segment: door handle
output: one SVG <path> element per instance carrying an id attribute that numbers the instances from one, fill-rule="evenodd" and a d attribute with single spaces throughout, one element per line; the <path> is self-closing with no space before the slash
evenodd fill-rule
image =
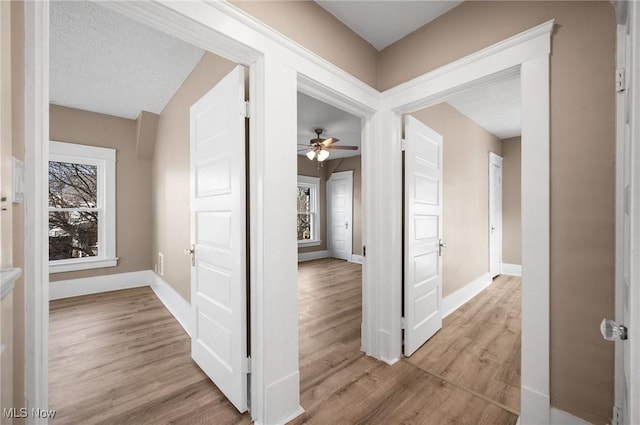
<path id="1" fill-rule="evenodd" d="M 348 229 L 349 227 L 349 223 L 347 220 L 345 223 L 345 229 Z"/>
<path id="2" fill-rule="evenodd" d="M 628 336 L 628 331 L 626 327 L 622 325 L 618 325 L 614 320 L 608 319 L 603 319 L 600 325 L 601 334 L 605 340 L 612 341 L 622 341 L 627 340 Z"/>
<path id="3" fill-rule="evenodd" d="M 190 255 L 192 267 L 195 267 L 195 244 L 191 244 L 190 248 L 184 250 L 185 255 Z"/>
<path id="4" fill-rule="evenodd" d="M 442 256 L 442 249 L 447 247 L 447 244 L 442 241 L 444 240 L 440 239 L 439 238 L 438 247 L 438 255 L 441 256 Z"/>
<path id="5" fill-rule="evenodd" d="M 490 228 L 492 234 L 495 230 L 495 226 L 491 225 Z"/>

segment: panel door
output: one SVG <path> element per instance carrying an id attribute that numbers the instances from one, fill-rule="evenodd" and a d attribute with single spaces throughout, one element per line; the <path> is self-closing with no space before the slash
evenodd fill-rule
<path id="1" fill-rule="evenodd" d="M 194 246 L 191 280 L 191 299 L 194 318 L 191 339 L 192 358 L 241 413 L 247 410 L 246 242 L 245 122 L 244 111 L 244 68 L 238 66 L 190 108 L 192 242 Z"/>
<path id="2" fill-rule="evenodd" d="M 502 253 L 502 164 L 503 158 L 493 153 L 489 153 L 489 227 L 488 231 L 489 237 L 489 268 L 491 277 L 495 277 L 501 273 Z"/>
<path id="3" fill-rule="evenodd" d="M 405 116 L 405 165 L 404 169 L 405 187 L 404 197 L 405 207 L 404 224 L 404 315 L 405 319 L 404 350 L 405 356 L 409 356 L 414 352 L 441 328 L 442 324 L 441 304 L 442 300 L 442 261 L 440 244 L 442 235 L 442 136 L 411 116 Z"/>
<path id="4" fill-rule="evenodd" d="M 327 205 L 329 237 L 329 252 L 331 257 L 347 260 L 351 260 L 352 250 L 352 214 L 353 192 L 353 178 L 351 172 L 340 172 L 332 174 L 327 183 L 327 196 L 328 200 Z"/>

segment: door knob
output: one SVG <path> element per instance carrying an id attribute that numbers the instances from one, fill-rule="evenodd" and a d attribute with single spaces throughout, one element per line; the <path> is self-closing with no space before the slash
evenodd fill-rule
<path id="1" fill-rule="evenodd" d="M 345 229 L 348 229 L 349 225 L 348 221 L 346 221 L 345 224 Z"/>
<path id="2" fill-rule="evenodd" d="M 491 232 L 493 233 L 495 230 L 495 226 L 492 225 L 490 228 Z"/>
<path id="3" fill-rule="evenodd" d="M 439 238 L 438 249 L 438 255 L 441 256 L 442 256 L 442 249 L 447 247 L 447 244 L 442 241 L 444 240 L 440 239 Z"/>
<path id="4" fill-rule="evenodd" d="M 193 243 L 190 247 L 190 248 L 184 250 L 185 255 L 190 255 L 191 257 L 192 268 L 193 267 L 195 267 L 195 246 Z"/>
<path id="5" fill-rule="evenodd" d="M 603 319 L 600 325 L 601 334 L 605 340 L 612 341 L 620 341 L 627 340 L 628 336 L 628 331 L 626 327 L 622 325 L 618 325 L 614 320 L 608 319 Z"/>

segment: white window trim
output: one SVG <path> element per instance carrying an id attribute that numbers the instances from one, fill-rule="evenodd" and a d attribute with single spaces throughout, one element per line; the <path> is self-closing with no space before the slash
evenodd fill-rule
<path id="1" fill-rule="evenodd" d="M 298 240 L 298 247 L 304 247 L 319 246 L 322 242 L 320 238 L 321 232 L 321 222 L 320 199 L 320 177 L 315 177 L 298 175 L 297 180 L 298 186 L 310 187 L 312 189 L 311 194 L 312 211 L 314 211 L 315 216 L 312 222 L 312 237 L 308 240 Z"/>
<path id="2" fill-rule="evenodd" d="M 87 257 L 79 259 L 70 259 L 49 261 L 49 273 L 56 273 L 116 266 L 118 260 L 116 253 L 116 179 L 115 171 L 116 149 L 98 147 L 54 141 L 50 141 L 49 161 L 53 161 L 94 165 L 98 167 L 98 204 L 101 208 L 102 212 L 98 230 L 98 251 L 100 255 L 96 257 Z"/>

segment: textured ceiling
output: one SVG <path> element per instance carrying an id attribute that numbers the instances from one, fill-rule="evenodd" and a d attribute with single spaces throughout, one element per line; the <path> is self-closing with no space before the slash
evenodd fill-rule
<path id="1" fill-rule="evenodd" d="M 361 146 L 361 119 L 353 115 L 304 94 L 298 92 L 298 103 L 297 107 L 298 121 L 298 144 L 309 145 L 309 140 L 316 137 L 313 129 L 318 128 L 324 129 L 321 138 L 335 137 L 341 140 L 335 144 L 340 145 Z M 356 151 L 331 150 L 329 160 L 359 155 L 361 154 L 361 148 Z M 299 152 L 299 155 L 304 155 L 306 151 Z M 300 150 L 305 147 L 299 146 Z"/>
<path id="2" fill-rule="evenodd" d="M 361 37 L 367 41 L 377 49 L 381 50 L 391 44 L 433 20 L 463 2 L 461 1 L 426 0 L 408 1 L 404 0 L 386 1 L 351 1 L 315 0 L 318 4 L 333 15 Z"/>
<path id="3" fill-rule="evenodd" d="M 50 103 L 133 119 L 143 110 L 159 114 L 173 95 L 201 58 L 203 50 L 106 9 L 95 2 L 53 1 L 50 6 Z"/>
<path id="4" fill-rule="evenodd" d="M 521 132 L 521 91 L 519 74 L 508 78 L 486 83 L 455 94 L 447 99 L 448 103 L 475 122 L 483 128 L 501 139 L 520 136 Z"/>

